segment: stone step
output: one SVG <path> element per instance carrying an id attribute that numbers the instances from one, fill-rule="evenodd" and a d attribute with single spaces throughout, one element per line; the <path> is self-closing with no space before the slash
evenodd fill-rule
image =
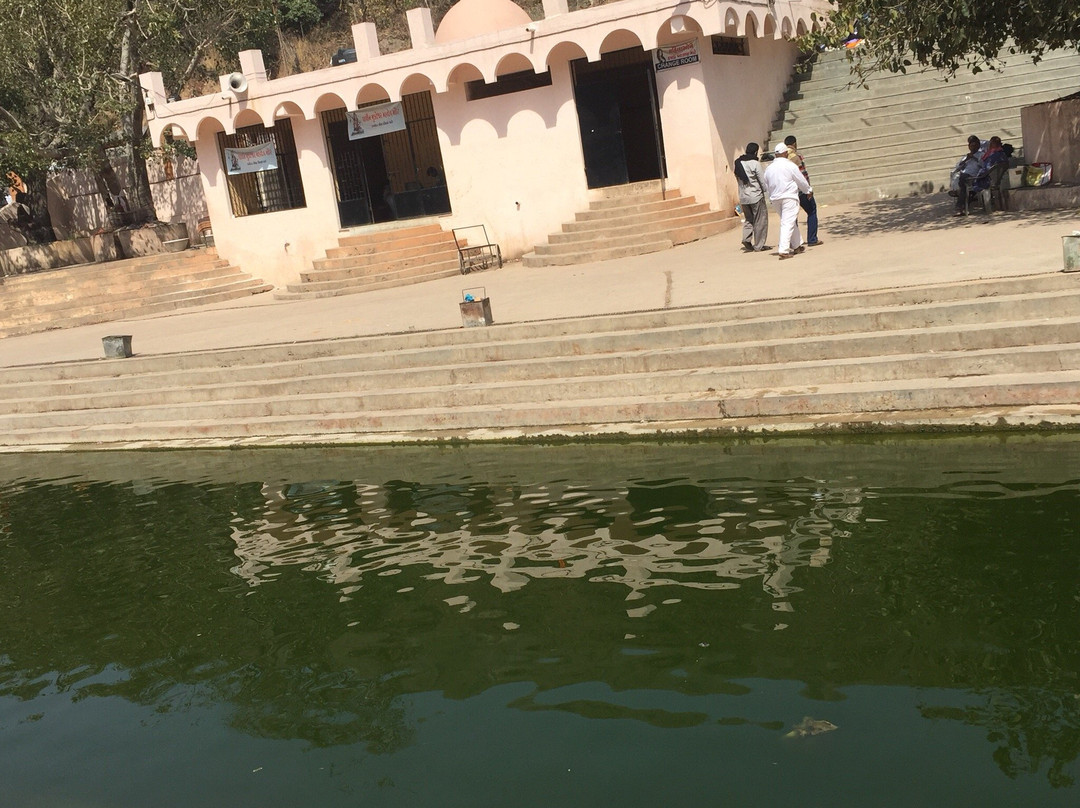
<path id="1" fill-rule="evenodd" d="M 283 300 L 313 298 L 324 298 L 426 282 L 460 274 L 460 266 L 456 257 L 452 260 L 379 272 L 370 270 L 361 275 L 330 280 L 309 281 L 301 284 L 288 284 L 285 290 L 277 290 L 274 294 L 275 299 Z"/>
<path id="2" fill-rule="evenodd" d="M 19 336 L 43 331 L 146 317 L 190 307 L 215 304 L 271 291 L 273 286 L 254 279 L 245 279 L 222 285 L 197 293 L 186 293 L 167 300 L 152 299 L 134 304 L 127 308 L 109 310 L 97 309 L 89 313 L 80 313 L 74 316 L 64 316 L 48 322 L 39 321 L 6 326 L 0 323 L 0 337 Z"/>
<path id="3" fill-rule="evenodd" d="M 671 249 L 674 245 L 673 241 L 666 239 L 638 239 L 631 244 L 588 250 L 547 253 L 540 251 L 547 245 L 537 245 L 532 253 L 522 256 L 522 262 L 525 267 L 534 268 L 549 266 L 562 266 L 610 260 L 652 253 Z"/>
<path id="4" fill-rule="evenodd" d="M 311 269 L 300 272 L 300 283 L 287 285 L 285 289 L 275 292 L 275 299 L 288 300 L 330 297 L 423 282 L 445 277 L 460 271 L 457 247 L 452 233 L 444 231 L 438 223 L 425 223 L 418 225 L 389 228 L 344 236 L 339 239 L 339 246 L 328 250 L 325 258 L 315 259 Z"/>
<path id="5" fill-rule="evenodd" d="M 350 435 L 366 440 L 446 435 L 448 431 L 589 428 L 631 430 L 646 425 L 715 424 L 715 428 L 735 429 L 739 419 L 834 419 L 865 412 L 978 408 L 989 417 L 993 408 L 1042 406 L 1080 409 L 1080 277 L 1056 273 L 1038 276 L 540 322 L 206 352 L 4 369 L 0 374 L 0 445 L 101 445 L 120 441 L 206 439 L 234 441 L 261 436 Z"/>
<path id="6" fill-rule="evenodd" d="M 457 251 L 452 237 L 429 243 L 396 249 L 383 249 L 364 252 L 351 252 L 339 249 L 328 250 L 325 258 L 316 259 L 313 263 L 313 270 L 334 269 L 345 266 L 368 266 L 376 264 L 383 260 L 398 260 L 433 255 L 456 254 Z"/>
<path id="7" fill-rule="evenodd" d="M 800 115 L 797 119 L 785 120 L 777 129 L 791 128 L 797 131 L 800 145 L 825 143 L 842 144 L 847 141 L 866 140 L 870 136 L 886 138 L 898 137 L 915 132 L 947 132 L 964 137 L 974 132 L 985 138 L 992 134 L 1020 138 L 1020 107 L 1030 102 L 1031 94 L 1027 87 L 1019 87 L 1013 94 L 996 96 L 986 102 L 958 102 L 954 99 L 926 99 L 914 110 L 900 110 L 885 104 L 868 104 L 867 108 L 843 114 L 830 110 L 818 110 L 812 115 Z M 1004 134 L 997 129 L 1004 122 Z"/>
<path id="8" fill-rule="evenodd" d="M 717 234 L 736 225 L 735 218 L 709 211 L 707 206 L 698 206 L 693 197 L 683 197 L 677 189 L 667 189 L 661 180 L 606 189 L 589 203 L 589 210 L 576 213 L 574 222 L 564 223 L 560 232 L 549 235 L 547 244 L 536 244 L 533 252 L 522 256 L 523 266 L 530 267 L 565 265 L 608 260 L 662 251 L 680 244 Z"/>
<path id="9" fill-rule="evenodd" d="M 349 247 L 378 246 L 400 242 L 399 246 L 406 246 L 409 242 L 416 241 L 422 242 L 433 237 L 438 238 L 445 232 L 439 224 L 434 222 L 429 222 L 418 225 L 399 225 L 388 227 L 370 226 L 359 232 L 351 232 L 339 237 L 339 247 Z"/>
<path id="10" fill-rule="evenodd" d="M 448 432 L 476 439 L 510 429 L 520 435 L 522 430 L 539 427 L 557 431 L 562 428 L 589 426 L 616 431 L 686 427 L 740 430 L 739 419 L 794 417 L 805 427 L 808 418 L 835 418 L 838 414 L 904 412 L 909 419 L 920 412 L 963 409 L 984 411 L 1018 407 L 1046 406 L 1076 409 L 1075 402 L 1080 399 L 1080 370 L 1038 374 L 999 374 L 966 378 L 907 379 L 885 383 L 815 386 L 781 390 L 718 391 L 705 389 L 678 397 L 672 394 L 625 396 L 614 390 L 615 397 L 492 405 L 400 409 L 374 413 L 360 411 L 140 423 L 122 422 L 46 427 L 27 427 L 4 431 L 2 440 L 6 446 L 75 446 L 88 443 L 102 448 L 114 443 L 225 440 L 300 436 L 330 438 L 344 435 L 357 442 L 438 439 Z"/>
<path id="11" fill-rule="evenodd" d="M 401 250 L 373 255 L 320 259 L 315 261 L 312 269 L 300 273 L 302 282 L 326 280 L 348 277 L 357 277 L 373 271 L 389 271 L 428 264 L 449 261 L 458 262 L 458 252 L 452 245 L 448 248 L 435 249 L 428 247 L 412 250 Z"/>
<path id="12" fill-rule="evenodd" d="M 585 226 L 603 226 L 608 222 L 621 220 L 630 217 L 641 217 L 661 215 L 669 211 L 677 211 L 700 204 L 692 197 L 675 196 L 677 197 L 660 198 L 646 202 L 591 209 L 575 213 L 575 219 L 571 222 L 563 224 L 563 229 Z"/>
<path id="13" fill-rule="evenodd" d="M 659 208 L 655 210 L 628 214 L 615 218 L 577 220 L 562 224 L 562 232 L 549 235 L 549 242 L 568 241 L 593 238 L 597 233 L 636 229 L 651 228 L 661 229 L 667 222 L 681 220 L 687 217 L 702 215 L 720 215 L 710 211 L 709 205 L 702 203 L 692 203 L 669 207 Z"/>
<path id="14" fill-rule="evenodd" d="M 947 113 L 953 107 L 961 111 L 980 105 L 1000 108 L 1002 99 L 1013 99 L 1014 110 L 1043 94 L 1050 96 L 1075 83 L 1080 73 L 1080 59 L 1073 63 L 1053 69 L 1012 76 L 1004 80 L 987 79 L 982 82 L 962 85 L 951 82 L 945 83 L 940 78 L 908 76 L 905 80 L 894 82 L 886 93 L 880 90 L 881 85 L 871 84 L 869 89 L 851 86 L 833 89 L 816 87 L 803 87 L 803 94 L 787 103 L 783 120 L 787 123 L 812 124 L 816 117 L 844 118 L 855 117 L 864 112 L 911 112 L 926 118 L 925 112 Z M 1023 100 L 1025 88 L 1030 90 L 1027 101 Z"/>
<path id="15" fill-rule="evenodd" d="M 453 248 L 454 240 L 450 233 L 440 230 L 433 233 L 426 233 L 414 236 L 372 240 L 354 244 L 345 239 L 339 239 L 339 246 L 327 249 L 327 259 L 377 255 L 385 252 L 406 251 L 422 251 L 433 248 L 445 248 L 448 244 Z"/>
<path id="16" fill-rule="evenodd" d="M 244 379 L 245 367 L 300 362 L 306 365 L 325 359 L 345 356 L 366 369 L 406 367 L 412 355 L 438 348 L 453 351 L 437 356 L 437 364 L 487 360 L 487 351 L 498 348 L 500 358 L 518 360 L 537 355 L 535 345 L 556 339 L 555 355 L 583 350 L 572 339 L 604 340 L 598 351 L 608 353 L 622 336 L 649 332 L 672 346 L 700 343 L 703 335 L 693 329 L 709 328 L 708 339 L 721 344 L 781 337 L 770 323 L 780 321 L 789 337 L 799 340 L 844 325 L 839 333 L 868 330 L 866 323 L 887 322 L 892 329 L 925 325 L 929 317 L 946 328 L 957 318 L 974 333 L 979 324 L 987 325 L 990 312 L 996 312 L 993 320 L 1013 322 L 1032 309 L 1032 299 L 1049 298 L 1057 311 L 1080 311 L 1080 307 L 1069 308 L 1068 295 L 1080 293 L 1080 274 L 1054 273 L 813 296 L 504 324 L 487 328 L 439 330 L 261 346 L 256 349 L 234 349 L 130 358 L 117 362 L 102 360 L 0 368 L 0 397 L 11 397 L 31 384 L 59 380 L 66 384 L 96 378 L 115 379 L 121 374 L 139 379 L 155 373 L 180 373 L 194 382 L 203 371 L 227 370 L 228 378 Z M 688 329 L 692 331 L 690 338 L 664 336 Z M 1059 330 L 1071 326 L 1054 319 L 1046 321 Z M 970 306 L 984 304 L 995 307 L 971 313 Z M 1021 309 L 1009 307 L 1016 300 L 1025 301 Z M 164 385 L 157 376 L 150 386 Z M 1049 310 L 1035 307 L 1042 316 Z M 818 323 L 828 317 L 827 328 Z"/>
<path id="17" fill-rule="evenodd" d="M 1077 65 L 1078 61 L 1075 51 L 1060 49 L 1046 52 L 1037 66 L 1028 58 L 1013 56 L 1005 58 L 1001 70 L 976 74 L 961 71 L 946 82 L 940 72 L 930 68 L 914 67 L 905 74 L 884 72 L 870 74 L 867 84 L 869 89 L 863 92 L 888 92 L 890 87 L 907 87 L 912 80 L 923 78 L 936 85 L 945 85 L 952 88 L 976 87 L 998 83 L 1016 76 L 1036 74 Z M 821 54 L 804 70 L 797 72 L 793 85 L 818 91 L 828 89 L 840 89 L 850 85 L 853 79 L 845 54 L 837 52 Z M 797 96 L 797 90 L 792 95 Z"/>
<path id="18" fill-rule="evenodd" d="M 214 293 L 241 284 L 262 284 L 237 271 L 207 276 L 199 279 L 156 284 L 152 287 L 138 290 L 138 294 L 123 296 L 101 292 L 91 295 L 77 295 L 67 300 L 29 307 L 5 314 L 0 320 L 0 324 L 6 327 L 46 319 L 70 319 L 87 314 L 99 313 L 110 314 L 168 300 L 189 297 L 195 298 L 204 293 Z"/>
<path id="19" fill-rule="evenodd" d="M 410 347 L 405 334 L 396 345 L 386 339 L 340 343 L 333 355 L 311 357 L 303 353 L 281 361 L 267 349 L 231 354 L 228 360 L 200 368 L 187 363 L 169 370 L 167 357 L 139 369 L 135 358 L 113 365 L 113 375 L 78 378 L 66 372 L 57 380 L 30 379 L 15 369 L 0 386 L 0 411 L 19 411 L 129 405 L 184 401 L 242 399 L 272 392 L 276 387 L 301 385 L 305 393 L 480 383 L 516 383 L 521 381 L 618 373 L 648 373 L 699 368 L 773 368 L 777 384 L 805 352 L 805 339 L 816 338 L 818 359 L 825 362 L 867 361 L 869 366 L 895 355 L 960 356 L 959 351 L 986 352 L 1080 342 L 1080 315 L 1025 321 L 979 322 L 979 313 L 961 312 L 957 305 L 938 304 L 928 317 L 910 316 L 918 312 L 856 309 L 816 315 L 657 327 L 650 333 L 629 326 L 618 331 L 486 342 L 478 344 Z M 1029 304 L 1016 309 L 1006 297 L 998 309 L 982 308 L 982 319 L 1033 311 Z M 1055 369 L 1067 368 L 1065 348 L 1061 348 Z M 843 370 L 852 381 L 858 365 Z M 820 370 L 826 376 L 840 371 Z"/>
<path id="20" fill-rule="evenodd" d="M 933 193 L 946 187 L 949 172 L 964 152 L 964 140 L 973 132 L 985 138 L 995 134 L 1016 146 L 1018 160 L 1023 154 L 1020 107 L 1071 93 L 1080 81 L 1080 54 L 1057 50 L 1036 67 L 1020 58 L 1007 58 L 1003 72 L 958 75 L 946 83 L 936 71 L 871 76 L 868 89 L 851 86 L 845 55 L 837 53 L 819 55 L 808 75 L 797 75 L 778 116 L 768 142 L 777 142 L 789 133 L 797 134 L 815 189 L 821 198 L 834 202 L 856 201 L 915 193 Z"/>
<path id="21" fill-rule="evenodd" d="M 312 389 L 306 379 L 244 387 L 247 399 L 234 395 L 195 399 L 184 395 L 181 389 L 147 404 L 135 397 L 100 398 L 77 408 L 38 408 L 30 412 L 0 412 L 0 430 L 17 430 L 30 423 L 43 428 L 109 424 L 126 419 L 124 414 L 136 409 L 140 424 L 160 421 L 316 415 L 332 412 L 368 413 L 421 408 L 507 406 L 608 397 L 617 389 L 623 396 L 677 395 L 754 390 L 855 386 L 933 378 L 969 378 L 1007 374 L 1080 373 L 1080 342 L 1071 345 L 974 352 L 965 351 L 837 360 L 817 360 L 730 369 L 699 368 L 693 371 L 662 369 L 647 373 L 621 373 L 568 378 L 561 375 L 523 380 L 486 382 L 466 377 L 447 385 L 397 386 L 386 389 L 358 391 L 344 381 L 334 389 Z"/>
<path id="22" fill-rule="evenodd" d="M 196 287 L 225 278 L 246 277 L 237 267 L 207 265 L 203 267 L 186 268 L 168 274 L 146 278 L 138 277 L 125 277 L 107 278 L 91 283 L 77 279 L 66 285 L 52 284 L 44 288 L 26 287 L 19 290 L 16 295 L 9 297 L 4 290 L 0 290 L 0 319 L 30 308 L 43 312 L 73 304 L 90 305 L 111 300 L 121 300 L 156 294 L 157 290 L 182 286 Z"/>
<path id="23" fill-rule="evenodd" d="M 0 336 L 12 336 L 174 310 L 180 307 L 206 304 L 269 291 L 272 287 L 252 278 L 218 257 L 215 250 L 190 250 L 93 265 L 83 265 L 19 276 L 0 285 Z"/>
<path id="24" fill-rule="evenodd" d="M 643 205 L 668 203 L 684 198 L 678 189 L 667 189 L 660 187 L 651 187 L 647 189 L 639 189 L 635 192 L 627 192 L 623 194 L 610 193 L 602 197 L 589 199 L 588 211 L 596 214 L 600 214 L 606 211 L 622 211 L 628 208 L 635 208 Z"/>
<path id="25" fill-rule="evenodd" d="M 213 407 L 221 415 L 261 415 L 268 406 L 278 414 L 313 413 L 350 408 L 369 411 L 426 406 L 493 404 L 604 396 L 615 384 L 627 395 L 715 390 L 767 389 L 779 386 L 856 383 L 942 376 L 964 376 L 1080 370 L 1080 342 L 971 349 L 947 348 L 958 341 L 938 339 L 924 332 L 893 335 L 854 335 L 828 341 L 813 360 L 799 358 L 805 351 L 792 340 L 742 346 L 694 346 L 660 354 L 645 348 L 619 354 L 557 357 L 498 363 L 488 362 L 357 372 L 355 358 L 324 361 L 316 367 L 293 365 L 288 376 L 240 381 L 222 372 L 212 384 L 206 380 L 160 380 L 154 388 L 117 390 L 115 383 L 58 387 L 58 383 L 34 385 L 34 394 L 0 400 L 0 426 L 18 429 L 17 420 L 33 418 L 41 426 L 68 425 L 92 418 L 99 424 L 117 420 L 117 410 L 137 407 L 142 421 L 167 420 L 188 406 L 185 418 L 197 418 L 198 408 Z M 43 413 L 62 414 L 50 419 L 35 418 Z M 1080 322 L 1072 321 L 1072 334 L 1080 331 Z M 1008 339 L 1003 325 L 995 336 Z M 890 351 L 874 356 L 874 347 Z M 108 411 L 91 416 L 88 411 Z"/>

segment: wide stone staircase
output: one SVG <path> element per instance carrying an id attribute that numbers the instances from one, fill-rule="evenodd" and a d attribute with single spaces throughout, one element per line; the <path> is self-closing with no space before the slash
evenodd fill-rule
<path id="1" fill-rule="evenodd" d="M 733 433 L 833 429 L 989 425 L 1080 424 L 1080 275 L 1053 274 L 788 299 L 211 351 L 6 368 L 0 371 L 0 448 L 34 447 L 39 449 L 415 441 L 457 438 L 476 440 L 567 435 L 703 432 Z"/>
<path id="2" fill-rule="evenodd" d="M 854 85 L 846 51 L 819 54 L 806 69 L 797 71 L 769 136 L 769 144 L 778 144 L 789 134 L 797 136 L 817 197 L 824 202 L 856 201 L 936 192 L 946 189 L 950 171 L 966 150 L 966 139 L 971 133 L 986 139 L 996 134 L 1017 148 L 1017 157 L 1022 157 L 1021 107 L 1065 96 L 1080 90 L 1080 53 L 1065 51 L 1050 52 L 1038 66 L 1018 55 L 1006 58 L 1000 71 L 960 74 L 947 81 L 935 70 L 911 70 L 905 74 L 873 74 L 865 88 Z"/>
<path id="3" fill-rule="evenodd" d="M 549 235 L 547 244 L 537 245 L 534 252 L 523 256 L 523 264 L 528 267 L 567 265 L 625 257 L 659 251 L 717 234 L 735 226 L 739 221 L 736 217 L 712 211 L 707 204 L 698 203 L 693 196 L 683 197 L 677 189 L 665 189 L 658 180 L 603 189 L 590 203 L 588 210 L 576 214 L 574 221 L 563 224 L 561 232 Z"/>
<path id="4" fill-rule="evenodd" d="M 0 337 L 6 337 L 164 313 L 187 307 L 221 302 L 269 291 L 274 287 L 243 272 L 217 256 L 215 248 L 202 248 L 175 253 L 164 253 L 103 263 L 72 266 L 51 270 L 3 277 L 0 286 Z"/>
<path id="5" fill-rule="evenodd" d="M 436 222 L 371 230 L 341 237 L 337 247 L 329 249 L 325 258 L 314 260 L 312 269 L 301 273 L 300 281 L 274 293 L 276 299 L 297 299 L 329 297 L 418 283 L 460 273 L 458 253 L 452 233 L 445 231 Z"/>

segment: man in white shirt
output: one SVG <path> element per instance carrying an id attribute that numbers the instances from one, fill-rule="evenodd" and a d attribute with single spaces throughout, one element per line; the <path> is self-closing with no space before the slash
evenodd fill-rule
<path id="1" fill-rule="evenodd" d="M 788 147 L 782 143 L 775 147 L 775 158 L 765 171 L 763 177 L 765 190 L 780 215 L 780 230 L 778 243 L 779 257 L 782 261 L 805 250 L 798 227 L 797 218 L 800 209 L 799 193 L 812 194 L 812 189 L 797 165 L 787 158 Z"/>

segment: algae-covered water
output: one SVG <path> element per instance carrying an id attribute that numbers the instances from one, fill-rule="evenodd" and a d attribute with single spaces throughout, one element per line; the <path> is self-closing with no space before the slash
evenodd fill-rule
<path id="1" fill-rule="evenodd" d="M 1076 806 L 1080 791 L 1080 435 L 569 446 L 489 446 L 0 456 L 0 806 L 24 806 L 471 806 Z"/>

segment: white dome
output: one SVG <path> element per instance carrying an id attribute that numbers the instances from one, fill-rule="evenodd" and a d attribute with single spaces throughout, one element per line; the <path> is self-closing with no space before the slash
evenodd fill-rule
<path id="1" fill-rule="evenodd" d="M 459 0 L 446 13 L 440 23 L 435 35 L 435 43 L 440 44 L 466 39 L 512 28 L 528 26 L 532 21 L 527 12 L 511 0 Z"/>

